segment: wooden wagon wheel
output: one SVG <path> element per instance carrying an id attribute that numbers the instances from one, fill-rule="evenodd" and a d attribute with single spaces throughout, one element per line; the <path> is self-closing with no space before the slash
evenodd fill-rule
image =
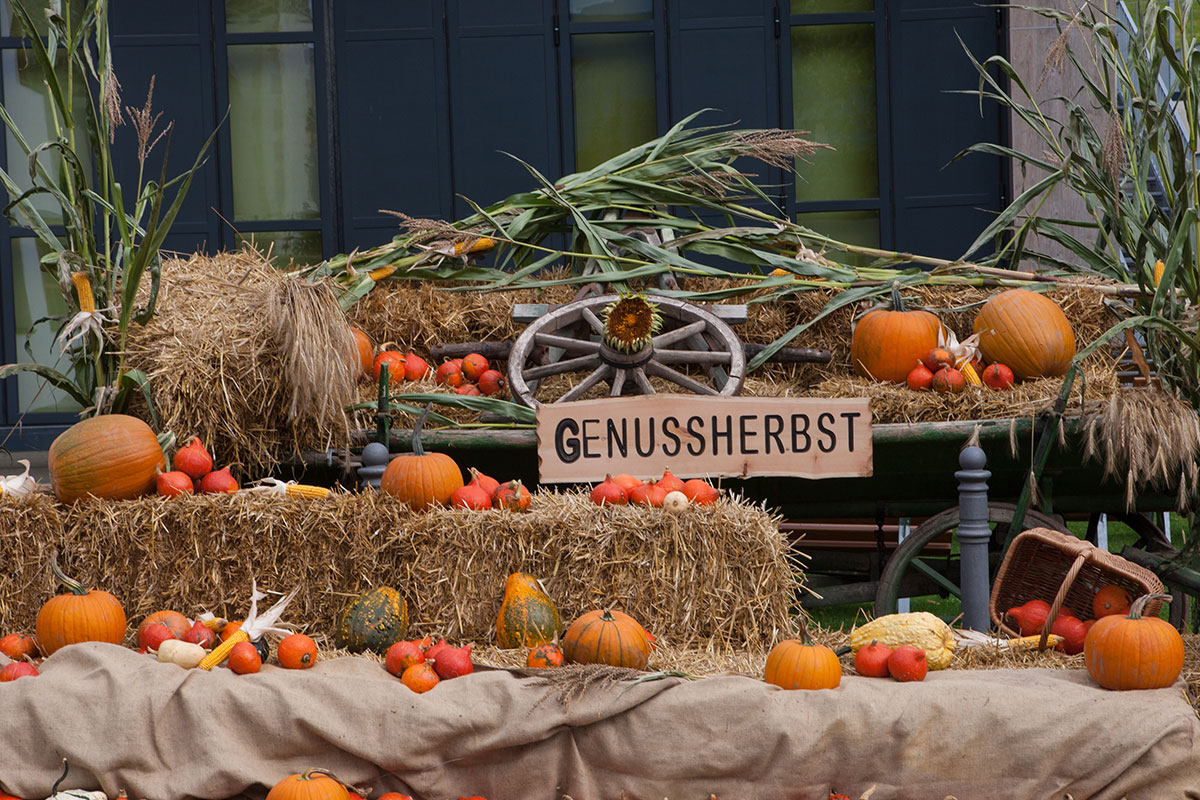
<path id="1" fill-rule="evenodd" d="M 650 345 L 635 353 L 620 352 L 601 341 L 604 325 L 601 316 L 605 308 L 620 298 L 616 294 L 581 299 L 558 308 L 528 325 L 513 345 L 508 362 L 509 386 L 515 400 L 534 409 L 542 403 L 534 395 L 541 381 L 550 376 L 579 372 L 587 375 L 562 396 L 547 402 L 571 402 L 602 382 L 608 383 L 612 397 L 628 394 L 655 394 L 650 377 L 660 377 L 698 395 L 735 396 L 744 384 L 745 356 L 742 344 L 728 324 L 702 308 L 674 298 L 655 296 L 648 299 L 656 306 L 663 320 L 662 330 L 653 336 Z M 673 365 L 696 365 L 706 367 L 707 381 L 680 371 Z M 535 363 L 534 352 L 548 349 L 547 363 Z"/>

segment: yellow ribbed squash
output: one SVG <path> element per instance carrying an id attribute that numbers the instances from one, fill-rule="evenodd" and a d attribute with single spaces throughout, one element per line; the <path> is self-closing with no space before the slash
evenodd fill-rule
<path id="1" fill-rule="evenodd" d="M 925 650 L 928 667 L 933 670 L 943 669 L 949 665 L 957 644 L 951 628 L 941 619 L 929 612 L 922 611 L 887 615 L 854 628 L 850 636 L 850 647 L 854 653 L 875 640 L 892 648 L 909 645 Z"/>

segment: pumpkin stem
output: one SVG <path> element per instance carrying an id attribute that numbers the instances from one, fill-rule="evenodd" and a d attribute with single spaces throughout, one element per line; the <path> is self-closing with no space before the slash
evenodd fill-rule
<path id="1" fill-rule="evenodd" d="M 609 609 L 605 608 L 602 612 L 600 619 L 606 622 L 610 622 L 615 620 Z"/>
<path id="2" fill-rule="evenodd" d="M 64 757 L 62 760 L 63 767 L 63 771 L 61 775 L 54 783 L 51 790 L 51 797 L 55 797 L 58 793 L 58 789 L 67 776 L 70 770 L 68 759 Z"/>
<path id="3" fill-rule="evenodd" d="M 1154 593 L 1141 596 L 1132 603 L 1128 617 L 1130 619 L 1141 619 L 1145 607 L 1151 600 L 1158 599 L 1168 603 L 1173 599 L 1170 595 L 1161 593 Z"/>
<path id="4" fill-rule="evenodd" d="M 807 646 L 811 646 L 813 644 L 807 626 L 807 622 L 803 614 L 798 617 L 799 621 L 799 638 L 802 643 Z"/>
<path id="5" fill-rule="evenodd" d="M 432 403 L 428 403 L 421 413 L 418 417 L 414 426 L 412 440 L 412 448 L 414 455 L 419 456 L 426 455 L 421 442 L 421 432 L 425 421 L 432 408 Z"/>
<path id="6" fill-rule="evenodd" d="M 79 595 L 85 595 L 89 592 L 81 583 L 67 576 L 62 572 L 57 563 L 57 549 L 51 552 L 51 559 L 50 563 L 52 573 L 56 580 L 74 594 Z"/>
<path id="7" fill-rule="evenodd" d="M 899 290 L 900 285 L 898 281 L 892 283 L 892 293 L 893 311 L 905 311 L 904 303 Z"/>

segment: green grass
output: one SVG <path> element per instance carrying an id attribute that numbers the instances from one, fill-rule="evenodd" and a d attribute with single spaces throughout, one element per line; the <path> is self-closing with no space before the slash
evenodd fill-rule
<path id="1" fill-rule="evenodd" d="M 852 604 L 833 607 L 814 609 L 809 612 L 814 621 L 825 629 L 847 630 L 873 615 L 873 604 Z M 955 597 L 930 596 L 911 598 L 910 611 L 927 611 L 948 620 L 958 616 L 961 610 L 960 601 Z M 1123 523 L 1110 522 L 1108 526 L 1108 543 L 1110 552 L 1118 553 L 1127 545 L 1135 544 L 1137 535 Z M 1181 545 L 1185 522 L 1178 514 L 1171 514 L 1172 541 L 1177 547 Z M 1068 522 L 1068 528 L 1081 538 L 1086 535 L 1087 521 Z M 1164 604 L 1160 615 L 1166 619 L 1170 609 Z"/>

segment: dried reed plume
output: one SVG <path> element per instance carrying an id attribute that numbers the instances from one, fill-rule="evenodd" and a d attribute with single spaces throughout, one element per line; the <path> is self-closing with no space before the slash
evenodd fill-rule
<path id="1" fill-rule="evenodd" d="M 1102 146 L 1101 163 L 1105 172 L 1116 181 L 1121 177 L 1127 162 L 1124 126 L 1114 107 L 1110 112 Z"/>
<path id="2" fill-rule="evenodd" d="M 749 131 L 738 136 L 732 142 L 733 147 L 741 149 L 746 156 L 755 158 L 769 165 L 789 171 L 793 171 L 795 159 L 808 157 L 821 149 L 835 150 L 832 146 L 807 140 L 801 137 L 808 131 L 797 131 L 774 129 Z"/>
<path id="3" fill-rule="evenodd" d="M 121 85 L 117 77 L 110 60 L 106 66 L 105 71 L 103 87 L 102 105 L 105 118 L 108 124 L 109 143 L 115 142 L 116 129 L 122 125 L 124 120 L 121 110 Z"/>
<path id="4" fill-rule="evenodd" d="M 164 129 L 155 135 L 154 131 L 163 112 L 156 114 L 152 113 L 152 102 L 155 80 L 155 76 L 151 76 L 145 104 L 141 109 L 126 107 L 131 122 L 137 134 L 138 142 L 138 156 L 139 164 L 144 166 L 150 153 L 159 141 L 173 129 L 173 122 L 168 123 Z"/>
<path id="5" fill-rule="evenodd" d="M 1082 13 L 1089 4 L 1085 2 L 1070 20 L 1068 24 L 1060 33 L 1048 50 L 1043 63 L 1042 70 L 1036 88 L 1040 89 L 1046 77 L 1051 70 L 1057 73 L 1061 72 L 1065 61 L 1069 43 L 1069 38 L 1073 30 L 1079 26 Z"/>

